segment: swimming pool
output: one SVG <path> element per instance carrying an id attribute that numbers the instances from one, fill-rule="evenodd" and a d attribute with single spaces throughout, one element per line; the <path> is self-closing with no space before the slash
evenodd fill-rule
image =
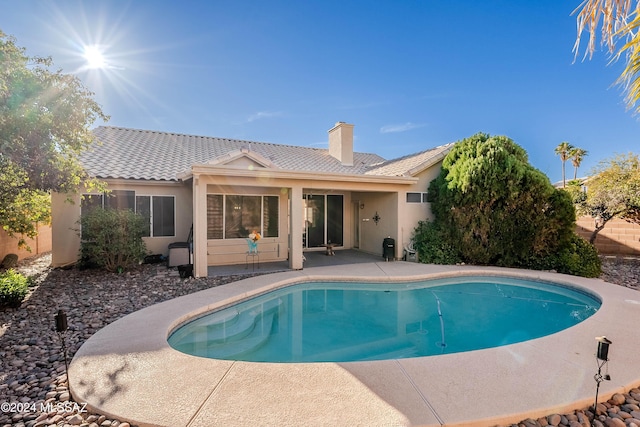
<path id="1" fill-rule="evenodd" d="M 491 276 L 469 276 L 403 283 L 309 282 L 288 286 L 205 315 L 182 325 L 170 334 L 168 341 L 172 347 L 187 354 L 217 359 L 263 362 L 342 362 L 409 358 L 463 352 L 512 344 L 552 334 L 582 322 L 597 311 L 601 303 L 597 297 L 584 291 L 548 282 Z"/>
<path id="2" fill-rule="evenodd" d="M 283 426 L 318 425 L 385 425 L 439 427 L 443 425 L 483 427 L 512 424 L 528 418 L 536 419 L 552 413 L 563 413 L 593 405 L 595 356 L 594 337 L 605 335 L 615 343 L 609 354 L 611 380 L 601 383 L 600 395 L 604 402 L 614 393 L 630 389 L 640 383 L 640 366 L 637 362 L 637 344 L 640 340 L 640 299 L 637 291 L 595 279 L 589 279 L 548 272 L 472 266 L 441 266 L 402 262 L 372 262 L 314 268 L 255 276 L 160 303 L 127 315 L 97 332 L 78 350 L 69 366 L 69 388 L 75 401 L 86 402 L 89 411 L 108 414 L 133 425 L 166 426 L 189 425 L 193 427 L 219 425 L 232 427 L 258 424 Z M 594 315 L 570 328 L 540 338 L 498 347 L 429 357 L 418 357 L 356 362 L 300 363 L 259 363 L 192 356 L 176 350 L 167 343 L 168 335 L 187 322 L 254 297 L 298 283 L 342 280 L 350 282 L 405 282 L 471 275 L 513 277 L 536 281 L 557 283 L 595 295 L 603 303 Z"/>

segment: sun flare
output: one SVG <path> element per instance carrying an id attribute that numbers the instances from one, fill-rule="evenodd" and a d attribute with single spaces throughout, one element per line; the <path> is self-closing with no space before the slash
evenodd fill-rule
<path id="1" fill-rule="evenodd" d="M 84 49 L 83 55 L 87 63 L 87 67 L 93 69 L 102 69 L 106 67 L 106 62 L 102 52 L 99 47 L 94 45 L 90 46 L 85 46 Z"/>

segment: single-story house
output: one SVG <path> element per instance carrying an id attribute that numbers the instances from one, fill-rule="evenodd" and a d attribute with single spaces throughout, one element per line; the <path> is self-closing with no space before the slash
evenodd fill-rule
<path id="1" fill-rule="evenodd" d="M 133 209 L 149 218 L 149 231 L 145 241 L 150 253 L 167 255 L 169 244 L 186 240 L 193 229 L 193 265 L 195 277 L 207 276 L 209 266 L 245 263 L 247 249 L 247 236 L 254 231 L 261 235 L 259 242 L 260 262 L 288 260 L 291 269 L 303 269 L 304 251 L 324 250 L 328 244 L 338 249 L 354 249 L 382 256 L 382 241 L 388 237 L 395 239 L 395 257 L 400 258 L 418 221 L 432 216 L 425 196 L 430 181 L 438 175 L 442 161 L 453 143 L 387 161 L 376 154 L 353 152 L 353 125 L 341 121 L 328 131 L 329 148 L 325 149 L 102 126 L 93 131 L 98 142 L 79 159 L 89 174 L 107 182 L 109 194 L 53 194 L 52 199 L 52 262 L 55 267 L 77 262 L 80 244 L 78 221 L 83 210 L 99 205 Z"/>

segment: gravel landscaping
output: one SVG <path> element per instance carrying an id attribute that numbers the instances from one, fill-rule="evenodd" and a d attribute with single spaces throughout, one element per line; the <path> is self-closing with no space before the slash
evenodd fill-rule
<path id="1" fill-rule="evenodd" d="M 125 315 L 156 303 L 208 288 L 232 282 L 248 276 L 234 276 L 199 279 L 181 279 L 176 271 L 159 264 L 144 265 L 134 271 L 116 275 L 96 270 L 51 270 L 49 254 L 22 261 L 17 269 L 33 278 L 33 285 L 29 295 L 20 308 L 0 308 L 0 426 L 54 426 L 129 427 L 128 423 L 83 411 L 83 405 L 72 401 L 68 391 L 60 338 L 55 331 L 55 315 L 60 308 L 67 312 L 69 329 L 65 339 L 69 361 L 82 344 L 99 329 Z M 640 427 L 640 389 L 635 389 L 624 395 L 615 395 L 610 401 L 600 403 L 594 425 Z M 602 279 L 640 291 L 640 260 L 604 259 Z M 554 414 L 535 420 L 524 420 L 517 426 L 589 426 L 593 417 L 590 408 L 568 414 Z"/>

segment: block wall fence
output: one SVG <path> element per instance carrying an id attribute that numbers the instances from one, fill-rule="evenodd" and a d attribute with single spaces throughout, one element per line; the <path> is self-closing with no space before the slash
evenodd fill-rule
<path id="1" fill-rule="evenodd" d="M 598 233 L 595 243 L 595 245 L 601 255 L 630 256 L 640 257 L 640 225 L 632 223 L 619 219 L 614 219 L 607 222 L 603 230 Z M 590 217 L 580 217 L 577 221 L 577 233 L 588 240 L 595 227 L 594 219 Z"/>
<path id="2" fill-rule="evenodd" d="M 52 251 L 52 235 L 50 225 L 42 224 L 38 226 L 38 236 L 34 239 L 26 239 L 28 245 L 31 250 L 30 252 L 25 248 L 18 248 L 18 237 L 11 237 L 0 227 L 0 263 L 2 260 L 8 254 L 12 253 L 17 254 L 20 260 L 25 258 Z"/>

